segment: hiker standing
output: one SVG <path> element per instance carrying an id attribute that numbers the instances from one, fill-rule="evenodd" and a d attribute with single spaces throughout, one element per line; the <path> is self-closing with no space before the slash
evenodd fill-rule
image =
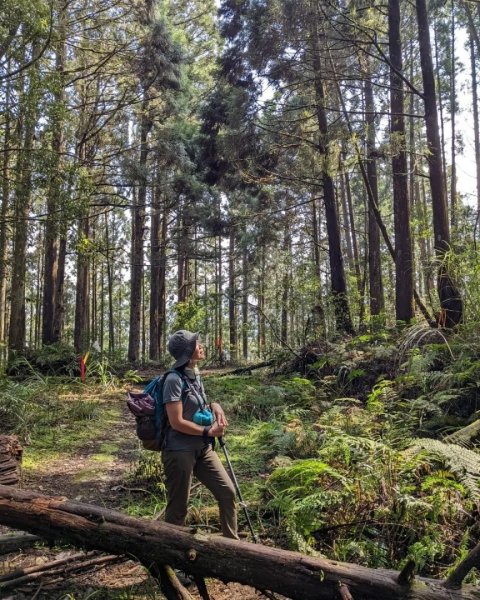
<path id="1" fill-rule="evenodd" d="M 163 390 L 163 399 L 169 424 L 167 428 L 162 458 L 166 478 L 167 498 L 165 522 L 184 526 L 193 474 L 211 491 L 219 505 L 222 534 L 226 537 L 238 539 L 235 494 L 235 488 L 217 454 L 212 448 L 213 438 L 222 437 L 228 422 L 219 403 L 211 403 L 210 408 L 214 421 L 211 425 L 198 424 L 203 418 L 197 414 L 206 408 L 206 396 L 197 363 L 205 358 L 204 349 L 199 340 L 199 335 L 186 330 L 179 330 L 170 337 L 168 344 L 168 350 L 175 359 L 173 367 L 178 373 L 173 372 L 168 374 L 165 380 Z"/>

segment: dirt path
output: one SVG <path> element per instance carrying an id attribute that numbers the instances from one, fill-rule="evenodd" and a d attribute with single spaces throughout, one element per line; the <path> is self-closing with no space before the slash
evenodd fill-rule
<path id="1" fill-rule="evenodd" d="M 108 420 L 108 425 L 97 439 L 92 439 L 72 454 L 62 456 L 39 465 L 34 472 L 28 471 L 24 476 L 24 487 L 49 495 L 62 494 L 73 500 L 101 505 L 116 509 L 118 496 L 116 490 L 120 491 L 126 475 L 131 468 L 135 458 L 136 442 L 132 419 L 125 405 L 125 397 L 123 393 L 102 397 L 102 410 L 113 409 L 117 416 Z"/>

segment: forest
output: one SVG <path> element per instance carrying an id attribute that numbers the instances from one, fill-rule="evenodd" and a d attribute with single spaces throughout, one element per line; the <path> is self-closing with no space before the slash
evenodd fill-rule
<path id="1" fill-rule="evenodd" d="M 205 562 L 206 584 L 196 579 L 198 591 L 164 588 L 169 575 L 133 561 L 128 551 L 61 534 L 54 541 L 25 516 L 25 530 L 40 537 L 21 554 L 2 553 L 3 538 L 22 528 L 10 515 L 15 492 L 25 507 L 37 493 L 114 510 L 132 518 L 162 519 L 167 501 L 160 455 L 141 449 L 125 404 L 126 390 L 139 389 L 170 366 L 168 337 L 180 328 L 200 333 L 207 357 L 202 366 L 208 397 L 222 403 L 230 421 L 226 439 L 259 543 L 258 560 L 270 560 L 269 548 L 347 564 L 358 577 L 345 582 L 324 565 L 326 591 L 316 591 L 317 581 L 294 580 L 324 598 L 366 600 L 387 597 L 384 588 L 366 583 L 398 571 L 400 587 L 387 591 L 391 598 L 478 598 L 480 578 L 480 260 L 480 123 L 479 119 L 480 7 L 478 0 L 342 0 L 1 0 L 0 17 L 0 597 L 74 600 L 172 598 L 250 599 L 260 593 L 309 598 L 255 574 L 234 577 Z M 214 539 L 219 530 L 217 507 L 206 491 L 194 485 L 187 526 L 213 535 L 209 552 L 226 557 L 230 549 Z M 70 556 L 84 568 L 59 578 L 54 561 Z M 6 475 L 8 452 L 22 465 L 20 479 Z M 76 555 L 75 546 L 113 554 Z M 247 546 L 252 540 L 244 516 L 239 515 Z M 414 588 L 422 577 L 430 595 Z M 43 576 L 28 572 L 44 561 Z M 28 570 L 25 583 L 12 569 Z M 175 567 L 175 555 L 161 555 Z"/>

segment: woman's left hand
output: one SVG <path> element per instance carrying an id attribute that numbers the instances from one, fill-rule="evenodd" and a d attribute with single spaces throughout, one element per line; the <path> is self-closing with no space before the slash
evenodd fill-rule
<path id="1" fill-rule="evenodd" d="M 211 403 L 211 409 L 214 416 L 216 420 L 221 427 L 225 427 L 228 426 L 228 422 L 226 418 L 223 410 L 219 403 Z"/>

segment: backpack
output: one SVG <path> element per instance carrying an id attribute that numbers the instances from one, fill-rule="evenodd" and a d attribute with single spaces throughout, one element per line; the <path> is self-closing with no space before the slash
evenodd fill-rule
<path id="1" fill-rule="evenodd" d="M 153 451 L 161 451 L 164 446 L 168 420 L 163 400 L 163 389 L 166 378 L 170 373 L 176 373 L 182 380 L 182 396 L 186 386 L 186 381 L 184 376 L 176 370 L 169 370 L 163 376 L 159 376 L 155 378 L 147 385 L 142 393 L 129 392 L 127 396 L 127 405 L 129 409 L 135 417 L 136 421 L 136 432 L 145 449 Z"/>

